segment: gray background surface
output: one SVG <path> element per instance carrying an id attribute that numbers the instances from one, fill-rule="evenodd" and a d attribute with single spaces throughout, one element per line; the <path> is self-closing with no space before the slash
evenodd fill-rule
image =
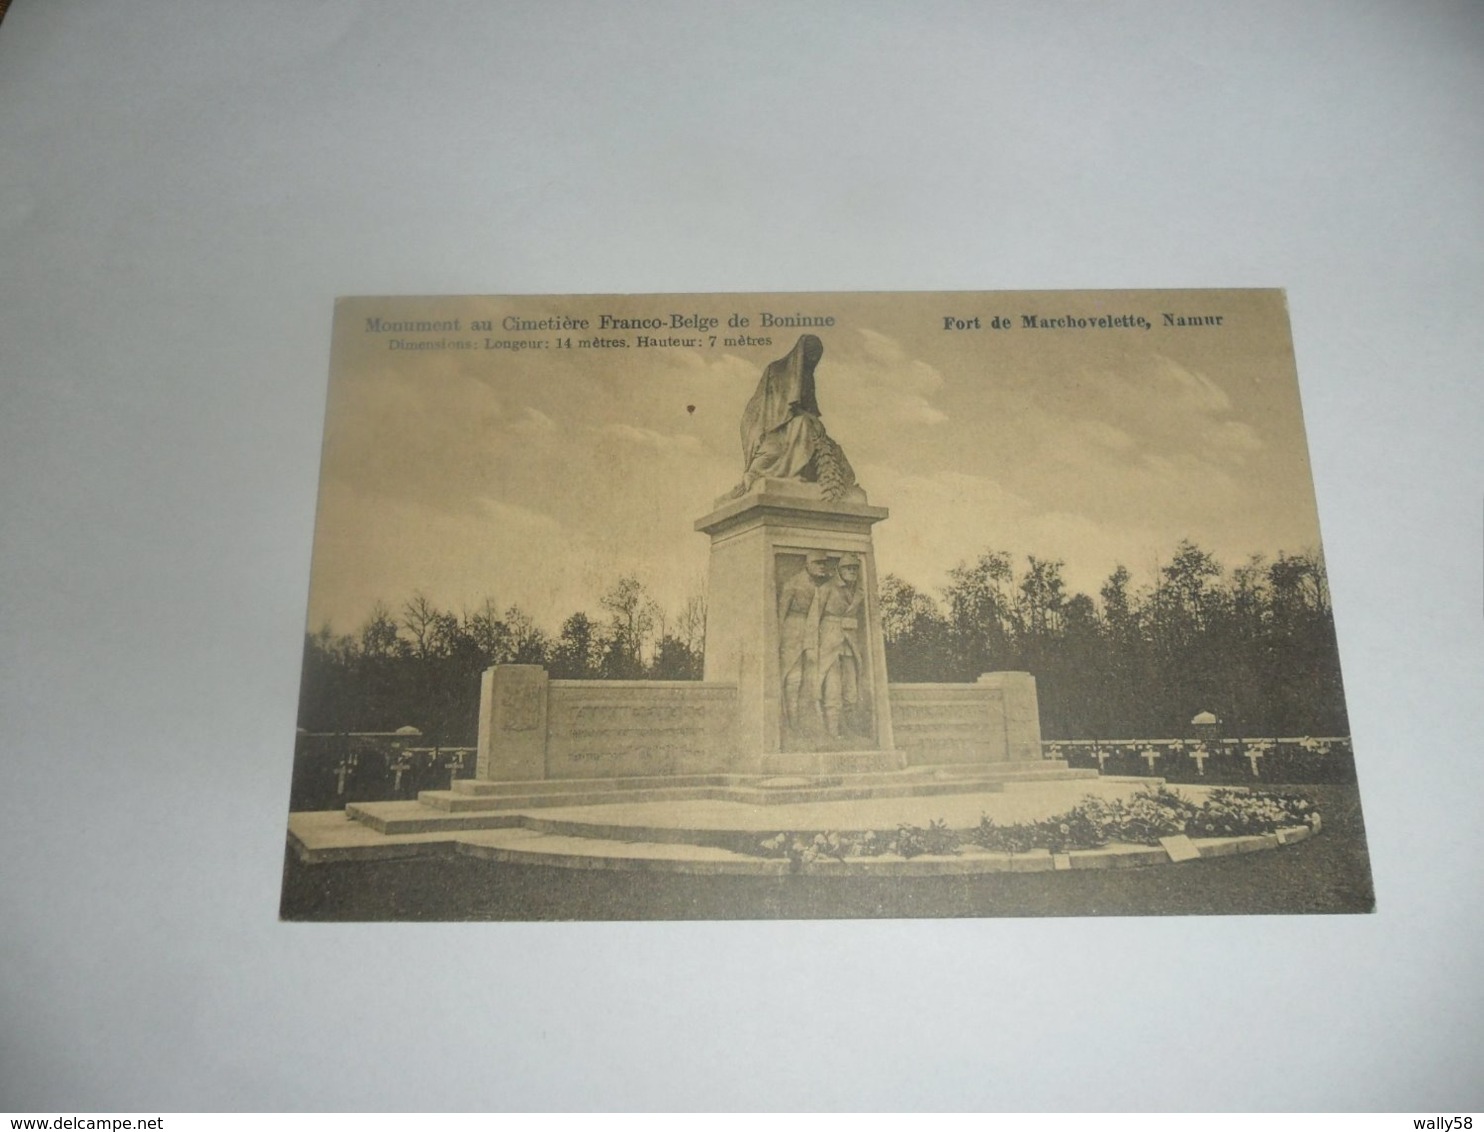
<path id="1" fill-rule="evenodd" d="M 1484 19 L 1478 3 L 858 4 L 124 4 L 18 0 L 0 28 L 0 909 L 0 1107 L 45 1110 L 483 1107 L 1475 1108 L 1484 1107 L 1479 821 L 1481 456 L 1479 359 L 1484 355 Z M 276 916 L 333 295 L 425 293 L 1251 286 L 1287 287 L 1380 906 L 1374 917 L 1041 921 L 491 925 L 279 925 Z"/>

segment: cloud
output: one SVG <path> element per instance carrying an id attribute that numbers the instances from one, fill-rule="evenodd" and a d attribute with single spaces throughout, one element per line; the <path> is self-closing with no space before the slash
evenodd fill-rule
<path id="1" fill-rule="evenodd" d="M 1212 448 L 1233 462 L 1242 463 L 1248 456 L 1267 449 L 1267 444 L 1253 427 L 1243 422 L 1235 421 L 1223 421 L 1212 426 L 1205 436 Z"/>
<path id="2" fill-rule="evenodd" d="M 1142 445 L 1166 452 L 1187 452 L 1207 460 L 1239 465 L 1250 456 L 1267 448 L 1267 442 L 1253 424 L 1235 419 L 1236 408 L 1229 394 L 1205 374 L 1157 354 L 1141 370 L 1093 374 L 1082 384 L 1096 411 L 1088 415 L 1096 422 L 1139 438 Z"/>
<path id="3" fill-rule="evenodd" d="M 1073 440 L 1081 440 L 1117 452 L 1128 452 L 1136 446 L 1136 441 L 1129 433 L 1104 421 L 1088 419 L 1073 421 L 1069 427 Z"/>
<path id="4" fill-rule="evenodd" d="M 1256 425 L 1240 418 L 1231 396 L 1205 374 L 1161 356 L 1109 365 L 1069 367 L 1038 382 L 993 382 L 994 412 L 976 414 L 992 424 L 976 448 L 962 441 L 955 451 L 1008 490 L 1030 501 L 1038 512 L 1082 516 L 1101 526 L 1125 526 L 1166 532 L 1173 540 L 1215 525 L 1215 516 L 1251 513 L 1264 481 L 1252 472 L 1254 458 L 1269 447 Z"/>
<path id="5" fill-rule="evenodd" d="M 889 373 L 892 386 L 926 399 L 944 386 L 943 376 L 930 364 L 911 358 L 895 339 L 862 327 L 858 332 L 862 341 L 864 355 L 875 364 L 872 371 Z"/>
<path id="6" fill-rule="evenodd" d="M 419 358 L 417 366 L 385 367 L 338 381 L 332 389 L 324 449 L 324 478 L 354 484 L 359 493 L 420 502 L 427 507 L 443 510 L 467 510 L 486 485 L 489 472 L 488 455 L 501 433 L 512 428 L 541 431 L 543 414 L 532 415 L 508 403 L 467 363 L 448 354 Z"/>
<path id="7" fill-rule="evenodd" d="M 945 379 L 937 368 L 911 357 L 896 340 L 871 330 L 860 329 L 856 337 L 841 337 L 838 347 L 828 349 L 816 373 L 821 404 L 830 433 L 854 442 L 854 449 L 847 442 L 847 454 L 858 449 L 866 457 L 887 450 L 903 426 L 939 426 L 950 418 L 932 399 L 943 390 Z"/>
<path id="8" fill-rule="evenodd" d="M 505 528 L 547 535 L 559 535 L 563 529 L 562 524 L 554 518 L 542 512 L 493 498 L 483 497 L 478 500 L 478 504 L 488 517 Z"/>
<path id="9" fill-rule="evenodd" d="M 1189 369 L 1166 357 L 1155 355 L 1147 375 L 1153 379 L 1148 385 L 1150 396 L 1171 405 L 1177 410 L 1197 415 L 1214 415 L 1228 413 L 1233 405 L 1226 392 L 1204 375 Z"/>
<path id="10" fill-rule="evenodd" d="M 603 426 L 598 431 L 602 434 L 643 448 L 647 448 L 666 456 L 685 455 L 698 455 L 704 450 L 700 439 L 692 435 L 670 435 L 651 429 L 616 423 Z"/>
<path id="11" fill-rule="evenodd" d="M 1021 518 L 1035 510 L 1031 503 L 989 478 L 948 470 L 925 475 L 903 471 L 887 464 L 871 463 L 857 469 L 873 503 L 885 503 L 893 515 L 874 529 L 880 571 L 896 573 L 919 584 L 940 585 L 949 568 L 990 548 L 1001 549 L 1000 536 Z"/>
<path id="12" fill-rule="evenodd" d="M 527 406 L 522 409 L 520 418 L 510 423 L 507 429 L 513 433 L 536 434 L 551 434 L 557 430 L 556 422 L 546 414 L 531 406 Z"/>
<path id="13" fill-rule="evenodd" d="M 1260 433 L 1249 423 L 1232 419 L 1234 406 L 1229 394 L 1204 374 L 1163 357 L 1154 357 L 1148 371 L 1147 380 L 1136 383 L 1137 392 L 1130 397 L 1147 415 L 1152 427 L 1168 447 L 1187 452 L 1200 460 L 1238 466 L 1267 446 Z"/>
<path id="14" fill-rule="evenodd" d="M 1093 594 L 1119 561 L 1139 568 L 1166 549 L 1167 536 L 1156 525 L 1107 520 L 1097 514 L 1047 508 L 990 478 L 949 471 L 926 475 L 906 474 L 884 465 L 868 466 L 873 503 L 883 502 L 893 514 L 874 529 L 879 571 L 894 573 L 930 591 L 942 588 L 952 567 L 989 551 L 1008 551 L 1020 571 L 1028 555 L 1063 561 L 1070 588 Z"/>
<path id="15" fill-rule="evenodd" d="M 447 608 L 493 596 L 501 606 L 519 602 L 550 629 L 575 608 L 588 610 L 620 574 L 636 573 L 666 607 L 675 609 L 706 573 L 707 540 L 691 527 L 742 474 L 737 423 L 767 361 L 785 354 L 793 340 L 778 339 L 755 357 L 680 349 L 487 359 L 425 354 L 342 378 L 333 389 L 316 571 L 316 610 L 330 601 L 320 577 L 338 576 L 336 623 L 356 624 L 374 599 L 397 603 L 417 588 Z M 1092 594 L 1118 561 L 1142 576 L 1183 537 L 1219 553 L 1265 549 L 1250 536 L 1273 495 L 1257 472 L 1269 466 L 1265 416 L 1243 412 L 1244 391 L 1228 391 L 1196 367 L 1161 357 L 1117 358 L 1093 352 L 1024 364 L 971 365 L 949 350 L 938 369 L 888 334 L 863 329 L 831 335 L 817 375 L 826 426 L 850 457 L 871 499 L 893 513 L 875 528 L 878 566 L 932 590 L 953 565 L 992 549 L 1064 560 L 1069 586 Z"/>

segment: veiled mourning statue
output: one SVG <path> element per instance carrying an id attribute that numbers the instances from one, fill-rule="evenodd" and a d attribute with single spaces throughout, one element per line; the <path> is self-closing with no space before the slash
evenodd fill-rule
<path id="1" fill-rule="evenodd" d="M 815 370 L 824 350 L 819 337 L 805 333 L 789 354 L 767 365 L 743 415 L 740 428 L 745 470 L 742 481 L 729 495 L 729 499 L 745 495 L 758 479 L 771 478 L 817 483 L 825 500 L 839 501 L 855 488 L 855 475 L 841 448 L 828 436 L 823 425 L 816 394 Z"/>

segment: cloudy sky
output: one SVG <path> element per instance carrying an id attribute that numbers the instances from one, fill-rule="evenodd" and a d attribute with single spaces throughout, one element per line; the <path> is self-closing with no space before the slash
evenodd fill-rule
<path id="1" fill-rule="evenodd" d="M 354 631 L 378 599 L 395 610 L 416 590 L 454 610 L 518 604 L 551 630 L 574 609 L 598 612 L 598 596 L 622 574 L 635 573 L 670 610 L 704 588 L 708 541 L 692 527 L 741 476 L 739 418 L 765 364 L 791 350 L 800 330 L 759 327 L 761 312 L 832 314 L 816 379 L 824 423 L 845 450 L 872 502 L 892 511 L 875 529 L 878 568 L 935 590 L 956 563 L 990 548 L 1063 560 L 1070 588 L 1092 593 L 1119 562 L 1143 582 L 1181 539 L 1191 538 L 1232 566 L 1251 554 L 1316 548 L 1318 531 L 1283 299 L 1277 291 L 1017 294 L 365 299 L 341 300 L 337 315 L 308 625 Z M 636 331 L 601 332 L 631 341 L 628 349 L 486 350 L 483 339 L 590 337 L 595 330 L 520 333 L 471 331 L 475 319 L 577 317 L 596 322 L 603 312 L 620 318 L 698 315 L 720 319 L 716 347 L 634 349 Z M 1022 317 L 1143 316 L 1152 329 L 1026 329 Z M 371 333 L 371 319 L 460 319 L 459 333 Z M 392 350 L 393 339 L 474 341 L 477 350 Z M 1163 313 L 1222 316 L 1220 327 L 1165 328 Z M 768 347 L 725 347 L 723 338 L 743 334 L 773 339 Z M 945 316 L 980 318 L 984 330 L 943 330 Z M 752 320 L 745 331 L 726 328 L 734 312 Z M 996 314 L 1013 321 L 1014 330 L 987 329 Z M 665 329 L 652 337 L 694 336 L 697 331 Z"/>

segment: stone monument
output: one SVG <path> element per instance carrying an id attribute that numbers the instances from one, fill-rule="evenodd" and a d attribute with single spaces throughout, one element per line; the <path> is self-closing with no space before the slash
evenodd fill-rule
<path id="1" fill-rule="evenodd" d="M 755 773 L 792 773 L 897 769 L 904 763 L 894 745 L 871 527 L 888 516 L 887 509 L 870 506 L 841 447 L 826 432 L 816 393 L 815 370 L 824 352 L 820 339 L 806 333 L 788 355 L 767 365 L 743 415 L 741 428 L 743 479 L 694 525 L 711 538 L 704 679 L 737 684 L 739 760 Z"/>
<path id="2" fill-rule="evenodd" d="M 814 378 L 825 349 L 819 338 L 805 333 L 788 354 L 766 365 L 740 422 L 742 480 L 693 525 L 711 539 L 703 681 L 552 680 L 540 666 L 497 665 L 483 674 L 475 782 L 455 785 L 455 793 L 519 793 L 535 783 L 606 782 L 611 790 L 652 791 L 658 782 L 711 790 L 719 780 L 782 783 L 805 776 L 820 790 L 850 774 L 869 776 L 1035 766 L 1042 761 L 1034 678 L 1025 673 L 989 673 L 973 684 L 888 685 L 872 528 L 890 513 L 869 503 L 843 450 L 824 426 Z"/>

